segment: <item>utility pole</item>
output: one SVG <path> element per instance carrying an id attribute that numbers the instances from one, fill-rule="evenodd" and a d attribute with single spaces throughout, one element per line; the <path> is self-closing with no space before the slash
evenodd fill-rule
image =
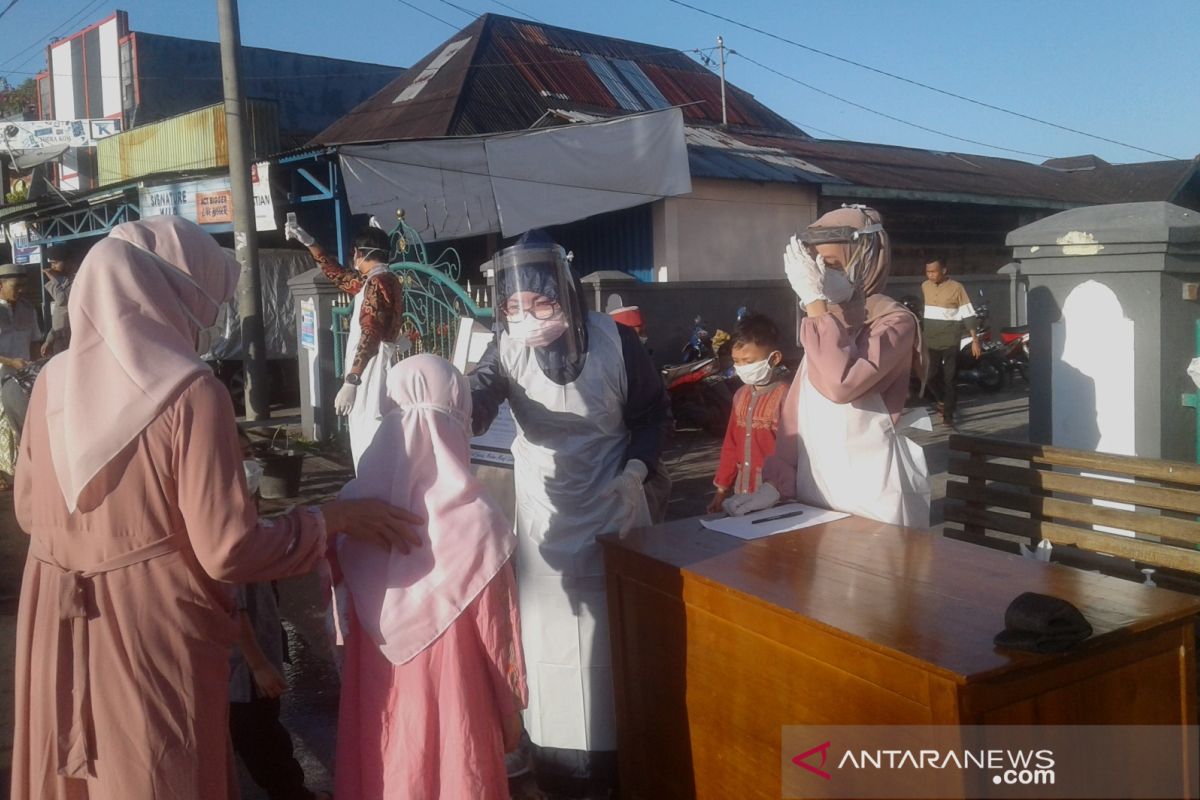
<path id="1" fill-rule="evenodd" d="M 266 359 L 260 274 L 250 170 L 248 130 L 245 125 L 240 56 L 241 44 L 237 0 L 217 0 L 218 18 L 231 185 L 233 202 L 235 254 L 242 268 L 237 291 L 237 309 L 241 322 L 246 418 L 254 422 L 270 418 L 266 377 Z"/>
<path id="2" fill-rule="evenodd" d="M 717 41 L 719 53 L 720 73 L 721 104 L 722 126 L 728 126 L 726 95 L 725 66 L 725 48 L 722 36 L 718 35 Z"/>

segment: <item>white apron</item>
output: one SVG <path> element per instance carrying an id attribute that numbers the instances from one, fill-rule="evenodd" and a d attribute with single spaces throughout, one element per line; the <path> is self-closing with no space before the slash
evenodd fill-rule
<path id="1" fill-rule="evenodd" d="M 922 448 L 898 431 L 878 392 L 847 404 L 834 403 L 822 395 L 810 382 L 805 360 L 796 379 L 802 383 L 799 398 L 799 436 L 796 497 L 802 502 L 883 522 L 921 529 L 929 529 L 931 501 L 928 469 Z M 911 415 L 901 419 L 900 429 L 909 428 Z"/>
<path id="2" fill-rule="evenodd" d="M 377 354 L 370 359 L 362 375 L 353 406 L 347 418 L 352 458 L 356 474 L 360 457 L 370 444 L 382 420 L 383 401 L 386 396 L 386 380 L 389 369 L 403 352 L 398 342 L 381 342 Z M 362 288 L 355 296 L 344 358 L 345 372 L 349 371 L 361 340 L 362 333 L 360 316 L 366 291 L 366 283 L 387 271 L 387 267 L 379 267 L 369 273 Z"/>
<path id="3" fill-rule="evenodd" d="M 518 432 L 514 443 L 519 600 L 529 691 L 525 722 L 531 739 L 537 746 L 589 751 L 616 750 L 612 672 L 602 552 L 595 536 L 616 530 L 614 498 L 598 494 L 620 472 L 629 439 L 623 415 L 627 398 L 627 377 L 619 335 L 612 318 L 592 312 L 588 318 L 589 347 L 583 372 L 567 386 L 560 386 L 544 375 L 532 350 L 501 336 L 498 355 L 510 382 L 510 402 Z"/>

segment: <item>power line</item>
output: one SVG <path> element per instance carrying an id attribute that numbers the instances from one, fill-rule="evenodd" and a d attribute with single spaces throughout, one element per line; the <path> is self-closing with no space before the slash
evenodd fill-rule
<path id="1" fill-rule="evenodd" d="M 26 53 L 38 47 L 46 40 L 68 25 L 72 24 L 74 20 L 88 13 L 94 7 L 101 5 L 106 0 L 91 0 L 63 22 L 55 26 L 46 34 L 39 39 L 35 40 L 33 44 L 26 47 L 4 61 L 0 65 L 2 67 L 13 62 Z M 23 66 L 29 59 L 17 66 Z"/>
<path id="2" fill-rule="evenodd" d="M 456 25 L 448 21 L 405 0 L 396 0 L 401 4 L 410 8 L 420 13 L 444 24 L 458 31 L 462 26 Z"/>
<path id="3" fill-rule="evenodd" d="M 16 4 L 20 0 L 11 0 L 6 7 L 2 10 L 0 10 L 0 18 L 4 17 Z"/>
<path id="4" fill-rule="evenodd" d="M 1172 160 L 1180 160 L 1176 157 L 1099 135 L 1073 128 L 959 94 L 890 72 L 789 39 L 780 35 L 698 7 L 682 0 L 666 0 L 674 4 L 810 52 L 949 97 L 1060 130 Z"/>
<path id="5" fill-rule="evenodd" d="M 730 55 L 735 55 L 771 73 L 823 95 L 857 108 L 882 117 L 917 129 L 963 142 L 1007 152 L 1039 158 L 1045 160 L 1052 158 L 1051 156 L 1001 146 L 952 134 L 900 118 L 877 110 L 832 93 L 768 66 L 751 58 L 740 52 L 731 50 Z"/>
<path id="6" fill-rule="evenodd" d="M 474 19 L 482 15 L 477 12 L 473 12 L 466 8 L 455 3 L 451 2 L 451 0 L 438 0 L 442 3 L 467 15 L 473 19 Z"/>
<path id="7" fill-rule="evenodd" d="M 795 120 L 787 117 L 782 118 L 797 127 L 807 131 L 809 130 L 824 134 L 830 138 L 849 141 L 849 138 L 820 128 L 813 125 Z M 694 49 L 687 52 L 695 55 L 699 63 L 706 67 L 709 72 L 715 72 L 714 67 L 715 61 L 707 54 L 719 48 L 716 47 L 701 49 Z M 729 49 L 730 55 L 738 54 L 734 50 Z"/>
<path id="8" fill-rule="evenodd" d="M 543 24 L 549 24 L 539 18 L 505 3 L 500 0 L 491 0 L 494 4 L 528 19 L 532 19 Z"/>
<path id="9" fill-rule="evenodd" d="M 298 73 L 255 75 L 244 76 L 243 81 L 275 80 L 329 77 L 351 77 L 383 74 L 391 72 L 403 73 L 404 69 L 399 67 L 346 72 Z M 521 66 L 540 66 L 579 62 L 579 57 L 565 57 L 545 60 L 482 62 L 468 65 L 469 69 L 485 69 Z M 195 81 L 221 81 L 220 75 L 199 76 L 195 75 L 157 75 L 140 73 L 136 76 L 141 80 Z M 660 53 L 638 56 L 639 62 L 647 62 L 712 51 L 715 47 L 681 50 L 668 50 Z M 50 77 L 63 77 L 72 74 L 68 72 L 51 72 L 44 70 L 39 72 L 17 71 L 6 71 L 11 75 L 37 76 L 45 72 Z M 123 77 L 119 74 L 100 73 L 96 76 L 103 79 L 113 79 Z"/>

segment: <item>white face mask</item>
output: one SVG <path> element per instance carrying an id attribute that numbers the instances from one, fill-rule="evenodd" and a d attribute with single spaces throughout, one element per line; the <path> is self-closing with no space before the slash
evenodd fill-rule
<path id="1" fill-rule="evenodd" d="M 770 355 L 767 359 L 744 365 L 735 365 L 734 369 L 738 377 L 744 384 L 752 386 L 759 386 L 768 384 L 772 377 L 774 368 L 771 362 Z"/>
<path id="2" fill-rule="evenodd" d="M 197 354 L 203 357 L 211 354 L 214 348 L 221 342 L 227 339 L 230 332 L 229 325 L 233 313 L 229 304 L 223 304 L 218 307 L 218 313 L 213 325 L 198 330 L 196 349 Z M 199 326 L 199 322 L 192 317 L 193 321 Z"/>
<path id="3" fill-rule="evenodd" d="M 829 302 L 835 304 L 841 304 L 851 300 L 855 290 L 854 285 L 843 270 L 828 268 L 824 275 L 822 290 Z"/>
<path id="4" fill-rule="evenodd" d="M 567 329 L 567 323 L 561 314 L 548 320 L 536 320 L 532 315 L 526 314 L 519 321 L 508 320 L 508 335 L 515 341 L 529 347 L 537 348 L 546 346 L 560 338 Z"/>

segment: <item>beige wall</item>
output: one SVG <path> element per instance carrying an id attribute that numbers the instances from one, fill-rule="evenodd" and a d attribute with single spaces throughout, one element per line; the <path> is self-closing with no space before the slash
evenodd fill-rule
<path id="1" fill-rule="evenodd" d="M 655 203 L 653 211 L 655 265 L 667 267 L 667 278 L 671 281 L 690 280 L 779 279 L 783 273 L 782 254 L 790 236 L 816 218 L 817 192 L 815 187 L 795 184 L 761 184 L 745 181 L 693 179 L 693 191 L 685 196 L 669 198 Z"/>

